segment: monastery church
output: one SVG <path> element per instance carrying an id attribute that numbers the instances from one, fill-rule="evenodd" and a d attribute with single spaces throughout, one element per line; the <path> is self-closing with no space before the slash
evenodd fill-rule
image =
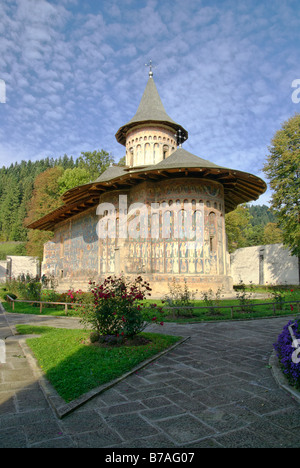
<path id="1" fill-rule="evenodd" d="M 188 132 L 167 114 L 159 95 L 150 69 L 149 78 L 136 113 L 131 120 L 120 128 L 116 134 L 117 141 L 126 148 L 126 166 L 112 165 L 93 182 L 69 190 L 63 196 L 63 205 L 40 219 L 30 224 L 29 228 L 54 232 L 54 238 L 45 244 L 42 273 L 46 275 L 54 274 L 58 281 L 60 290 L 67 290 L 70 286 L 86 290 L 90 279 L 101 282 L 106 276 L 123 274 L 133 279 L 140 275 L 149 282 L 154 295 L 162 295 L 168 292 L 168 282 L 174 278 L 181 282 L 185 279 L 190 290 L 204 291 L 210 289 L 215 291 L 222 287 L 225 292 L 232 289 L 229 254 L 226 247 L 225 214 L 233 210 L 240 204 L 255 200 L 266 191 L 266 183 L 255 175 L 219 166 L 182 149 L 182 144 L 188 137 Z M 190 239 L 186 230 L 181 228 L 188 210 L 192 225 L 199 234 Z M 106 235 L 99 229 L 106 227 Z M 130 207 L 139 208 L 132 211 Z M 145 216 L 141 217 L 141 210 Z"/>

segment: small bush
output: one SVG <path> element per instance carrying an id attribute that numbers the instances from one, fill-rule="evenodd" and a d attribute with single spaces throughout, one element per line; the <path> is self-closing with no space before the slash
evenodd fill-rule
<path id="1" fill-rule="evenodd" d="M 221 294 L 222 290 L 220 287 L 214 295 L 213 291 L 211 289 L 207 292 L 203 292 L 201 296 L 204 302 L 207 307 L 209 315 L 215 316 L 220 315 L 221 315 L 221 312 L 219 308 L 218 308 L 221 304 Z"/>
<path id="2" fill-rule="evenodd" d="M 163 297 L 163 302 L 166 302 L 171 309 L 173 317 L 180 316 L 193 316 L 193 309 L 186 309 L 183 307 L 192 307 L 192 301 L 194 300 L 196 292 L 190 292 L 188 288 L 186 279 L 184 279 L 184 286 L 176 282 L 174 277 L 172 281 L 168 283 L 169 291 L 170 292 Z"/>
<path id="3" fill-rule="evenodd" d="M 54 290 L 50 289 L 42 289 L 41 292 L 40 297 L 41 301 L 46 302 L 63 302 L 59 300 L 59 296 Z M 56 307 L 55 303 L 54 305 L 46 304 L 45 307 Z"/>
<path id="4" fill-rule="evenodd" d="M 42 285 L 39 281 L 38 277 L 32 277 L 28 274 L 26 275 L 22 274 L 17 279 L 13 279 L 8 282 L 7 286 L 12 293 L 16 295 L 20 299 L 36 301 L 41 300 L 41 289 Z"/>
<path id="5" fill-rule="evenodd" d="M 98 332 L 93 331 L 90 335 L 90 339 L 91 343 L 95 343 L 95 342 L 99 341 L 100 335 Z"/>
<path id="6" fill-rule="evenodd" d="M 253 294 L 254 286 L 251 281 L 250 284 L 249 288 L 250 290 L 251 291 L 247 292 L 247 288 L 243 282 L 244 281 L 240 280 L 236 294 L 236 297 L 239 303 L 241 312 L 249 313 L 254 311 L 253 306 L 252 296 Z"/>
<path id="7" fill-rule="evenodd" d="M 144 306 L 143 301 L 151 290 L 149 283 L 145 282 L 140 275 L 133 283 L 123 277 L 117 277 L 109 276 L 101 285 L 90 281 L 90 295 L 82 294 L 77 295 L 71 290 L 68 292 L 70 299 L 80 303 L 77 309 L 82 318 L 82 323 L 86 326 L 91 326 L 100 336 L 123 338 L 131 338 L 143 331 L 147 324 L 147 319 L 150 320 L 146 313 Z M 151 319 L 157 322 L 157 316 Z"/>
<path id="8" fill-rule="evenodd" d="M 280 285 L 278 286 L 269 292 L 269 297 L 275 302 L 277 307 L 279 310 L 283 310 L 284 303 L 286 294 L 288 293 L 287 288 Z"/>

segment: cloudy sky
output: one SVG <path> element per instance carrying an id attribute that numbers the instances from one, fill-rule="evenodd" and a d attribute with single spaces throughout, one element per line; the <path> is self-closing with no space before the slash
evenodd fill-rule
<path id="1" fill-rule="evenodd" d="M 148 69 L 144 66 L 151 58 L 155 66 L 154 79 L 167 113 L 189 131 L 189 140 L 183 145 L 186 150 L 220 165 L 252 173 L 265 178 L 262 170 L 272 138 L 283 122 L 300 110 L 300 104 L 292 101 L 292 82 L 300 79 L 300 11 L 299 0 L 209 0 L 29 0 L 0 0 L 0 77 L 6 88 L 6 103 L 0 103 L 0 166 L 23 160 L 34 160 L 48 156 L 58 157 L 67 154 L 77 159 L 81 152 L 104 148 L 114 156 L 116 162 L 125 155 L 124 147 L 116 143 L 115 132 L 135 114 L 148 79 Z M 257 201 L 261 204 L 268 202 L 270 195 L 269 191 Z"/>

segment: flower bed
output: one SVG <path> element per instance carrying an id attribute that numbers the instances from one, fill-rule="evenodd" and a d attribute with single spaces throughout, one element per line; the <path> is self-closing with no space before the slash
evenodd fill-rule
<path id="1" fill-rule="evenodd" d="M 298 319 L 289 321 L 283 329 L 276 342 L 273 346 L 274 346 L 284 374 L 287 378 L 290 384 L 296 388 L 300 389 L 300 325 L 300 319 Z"/>

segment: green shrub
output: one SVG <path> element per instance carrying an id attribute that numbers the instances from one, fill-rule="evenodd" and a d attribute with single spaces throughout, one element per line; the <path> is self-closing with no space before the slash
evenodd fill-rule
<path id="1" fill-rule="evenodd" d="M 108 336 L 120 338 L 132 338 L 143 330 L 147 324 L 146 319 L 150 320 L 146 313 L 144 304 L 140 302 L 145 300 L 148 293 L 151 289 L 148 283 L 144 281 L 140 276 L 133 282 L 129 282 L 123 277 L 115 277 L 109 276 L 101 285 L 90 281 L 90 290 L 91 294 L 83 296 L 81 292 L 77 299 L 75 291 L 69 290 L 70 299 L 78 302 L 81 297 L 81 305 L 76 307 L 82 318 L 82 323 L 86 326 L 91 327 L 102 336 Z M 158 323 L 157 317 L 152 317 L 152 321 Z M 163 326 L 163 321 L 159 323 Z"/>
<path id="2" fill-rule="evenodd" d="M 41 301 L 46 302 L 62 302 L 59 298 L 59 296 L 54 290 L 50 289 L 42 289 L 40 295 Z M 46 304 L 45 307 L 56 307 L 55 303 L 54 305 Z"/>
<path id="3" fill-rule="evenodd" d="M 26 284 L 25 289 L 25 298 L 26 300 L 39 301 L 41 300 L 41 283 L 35 282 L 30 282 Z"/>
<path id="4" fill-rule="evenodd" d="M 95 343 L 95 342 L 99 341 L 100 335 L 98 332 L 94 331 L 92 333 L 91 331 L 90 338 L 91 343 Z"/>
<path id="5" fill-rule="evenodd" d="M 221 304 L 221 288 L 220 287 L 214 295 L 213 291 L 210 288 L 208 292 L 203 292 L 201 295 L 204 302 L 207 307 L 208 311 L 208 314 L 214 316 L 221 315 L 221 310 L 218 308 Z"/>
<path id="6" fill-rule="evenodd" d="M 253 306 L 253 302 L 252 297 L 254 289 L 254 285 L 250 282 L 249 290 L 251 291 L 247 292 L 247 288 L 242 280 L 240 280 L 239 285 L 239 287 L 236 293 L 236 297 L 239 303 L 241 312 L 249 313 L 254 311 Z"/>
<path id="7" fill-rule="evenodd" d="M 176 282 L 174 277 L 172 281 L 168 283 L 169 293 L 163 297 L 163 301 L 167 303 L 171 309 L 173 317 L 180 316 L 193 316 L 193 309 L 184 309 L 184 307 L 192 307 L 196 292 L 190 292 L 188 288 L 186 279 L 184 279 L 184 286 L 183 286 Z"/>

